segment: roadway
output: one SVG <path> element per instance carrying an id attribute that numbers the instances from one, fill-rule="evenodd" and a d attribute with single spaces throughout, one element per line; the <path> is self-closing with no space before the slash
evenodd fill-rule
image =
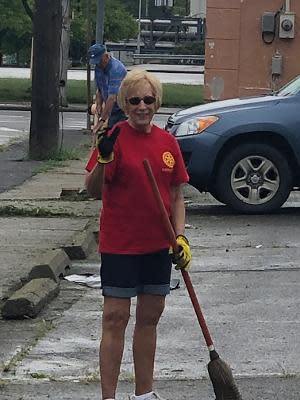
<path id="1" fill-rule="evenodd" d="M 203 66 L 195 65 L 174 65 L 152 64 L 141 64 L 127 68 L 142 68 L 151 71 L 160 79 L 162 83 L 179 83 L 192 85 L 193 84 L 203 84 Z M 21 111 L 4 110 L 0 112 L 0 146 L 24 139 L 28 137 L 30 126 L 30 112 Z M 66 129 L 73 129 L 77 130 L 86 128 L 86 114 L 81 112 L 73 113 L 69 112 L 60 113 L 60 127 Z M 0 78 L 30 78 L 30 68 L 0 67 Z M 86 70 L 68 70 L 68 79 L 73 80 L 86 80 Z M 156 115 L 154 121 L 160 126 L 164 126 L 168 115 Z"/>
<path id="2" fill-rule="evenodd" d="M 7 145 L 20 140 L 27 139 L 29 135 L 30 125 L 30 111 L 24 111 L 0 110 L 0 146 Z M 81 130 L 86 129 L 87 119 L 86 113 L 82 112 L 60 112 L 60 127 L 66 130 Z M 163 127 L 169 115 L 157 114 L 154 118 L 154 122 L 159 126 Z"/>

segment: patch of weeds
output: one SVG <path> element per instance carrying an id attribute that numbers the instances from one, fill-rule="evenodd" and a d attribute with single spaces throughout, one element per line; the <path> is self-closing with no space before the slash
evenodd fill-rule
<path id="1" fill-rule="evenodd" d="M 63 167 L 67 165 L 67 163 L 65 162 L 54 160 L 46 160 L 48 161 L 44 161 L 43 163 L 36 167 L 32 170 L 33 175 L 35 175 L 39 173 L 44 173 L 57 167 Z"/>
<path id="2" fill-rule="evenodd" d="M 283 376 L 282 375 L 281 379 L 291 379 L 297 377 L 297 374 L 295 373 L 289 373 L 285 372 Z"/>
<path id="3" fill-rule="evenodd" d="M 124 372 L 120 374 L 120 379 L 128 382 L 133 382 L 131 383 L 135 382 L 135 378 L 133 374 L 128 372 Z"/>
<path id="4" fill-rule="evenodd" d="M 4 385 L 7 385 L 5 381 L 2 379 L 0 379 L 0 389 L 2 389 L 6 386 Z"/>
<path id="5" fill-rule="evenodd" d="M 31 373 L 30 376 L 35 379 L 47 379 L 48 377 L 46 374 L 42 373 Z"/>
<path id="6" fill-rule="evenodd" d="M 54 325 L 52 321 L 48 321 L 43 319 L 36 325 L 35 330 L 35 341 L 37 341 L 43 337 L 54 328 Z"/>
<path id="7" fill-rule="evenodd" d="M 29 208 L 21 208 L 11 205 L 5 205 L 7 206 L 0 207 L 0 216 L 5 217 L 59 217 L 57 216 L 64 217 L 75 217 L 76 215 L 72 212 L 61 211 L 57 210 L 55 211 L 45 208 L 41 207 Z"/>
<path id="8" fill-rule="evenodd" d="M 91 150 L 91 143 L 83 143 L 81 147 L 82 147 L 82 150 Z"/>
<path id="9" fill-rule="evenodd" d="M 80 149 L 74 148 L 76 149 L 62 149 L 58 151 L 56 151 L 50 154 L 47 158 L 48 159 L 40 160 L 44 162 L 43 163 L 37 167 L 33 169 L 33 174 L 35 175 L 39 173 L 43 173 L 48 171 L 57 167 L 63 167 L 67 165 L 67 161 L 74 160 L 80 160 L 82 155 L 82 151 Z"/>
<path id="10" fill-rule="evenodd" d="M 5 364 L 4 363 L 3 372 L 10 372 L 16 367 L 18 363 L 24 359 L 30 352 L 31 350 L 37 342 L 41 339 L 50 331 L 54 328 L 53 322 L 42 319 L 42 320 L 37 323 L 35 330 L 36 330 L 34 340 L 32 344 L 25 348 L 21 348 L 11 359 L 10 361 Z M 38 379 L 42 379 L 41 374 L 39 374 L 38 373 L 39 377 Z"/>
<path id="11" fill-rule="evenodd" d="M 80 160 L 81 158 L 81 153 L 80 149 L 74 148 L 76 149 L 62 149 L 51 154 L 50 155 L 48 158 L 50 160 L 60 161 L 75 160 Z"/>
<path id="12" fill-rule="evenodd" d="M 99 377 L 99 372 L 97 371 L 94 372 L 88 375 L 84 378 L 80 379 L 80 382 L 85 384 L 99 382 L 100 378 Z"/>
<path id="13" fill-rule="evenodd" d="M 31 346 L 30 346 L 26 348 L 23 348 L 14 355 L 9 362 L 5 363 L 3 368 L 3 372 L 11 372 L 21 360 L 23 360 L 29 353 L 31 349 Z"/>

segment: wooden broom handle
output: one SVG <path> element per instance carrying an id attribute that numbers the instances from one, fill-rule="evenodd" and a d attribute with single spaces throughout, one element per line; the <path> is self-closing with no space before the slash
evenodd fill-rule
<path id="1" fill-rule="evenodd" d="M 167 236 L 172 248 L 176 251 L 178 247 L 174 230 L 169 218 L 168 214 L 166 210 L 160 194 L 158 186 L 152 171 L 151 165 L 146 158 L 143 163 L 149 182 L 157 204 L 160 210 L 163 225 Z M 192 303 L 206 343 L 209 348 L 214 345 L 211 337 L 199 303 L 190 278 L 188 271 L 181 269 L 182 276 L 184 280 L 187 289 Z"/>

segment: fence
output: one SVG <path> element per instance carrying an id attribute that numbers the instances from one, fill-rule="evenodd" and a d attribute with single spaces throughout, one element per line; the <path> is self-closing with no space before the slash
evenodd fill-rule
<path id="1" fill-rule="evenodd" d="M 159 53 L 161 54 L 149 53 L 150 54 L 144 53 L 146 54 L 133 54 L 133 56 L 134 64 L 139 63 L 143 63 L 152 62 L 161 63 L 165 61 L 180 64 L 191 64 L 204 65 L 205 61 L 205 56 L 203 55 L 186 55 L 178 54 L 176 55 L 172 54 L 167 54 Z"/>

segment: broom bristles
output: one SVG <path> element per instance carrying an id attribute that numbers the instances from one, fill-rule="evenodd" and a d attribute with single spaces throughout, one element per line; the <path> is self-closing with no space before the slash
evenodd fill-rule
<path id="1" fill-rule="evenodd" d="M 233 377 L 231 369 L 227 363 L 220 359 L 217 353 L 213 350 L 214 354 L 211 356 L 211 360 L 207 366 L 209 375 L 213 386 L 216 397 L 216 400 L 243 400 L 236 385 Z"/>

